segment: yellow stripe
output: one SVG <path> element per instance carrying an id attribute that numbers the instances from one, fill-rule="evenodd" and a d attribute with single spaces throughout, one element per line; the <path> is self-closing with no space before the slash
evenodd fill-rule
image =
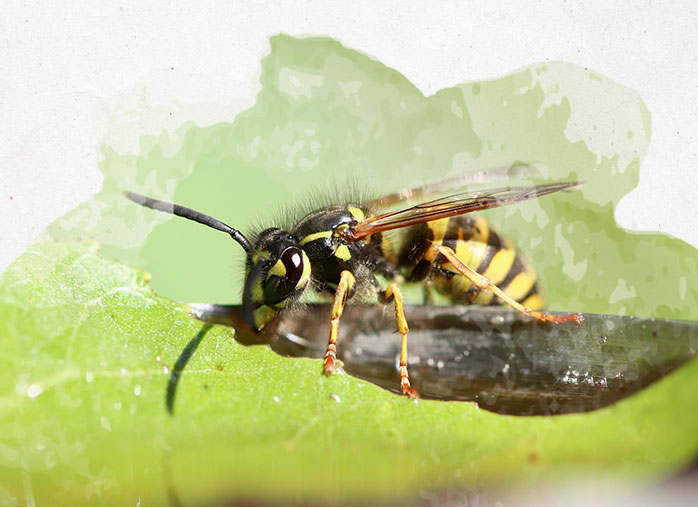
<path id="1" fill-rule="evenodd" d="M 299 244 L 301 246 L 309 242 L 322 238 L 327 238 L 331 237 L 332 233 L 332 231 L 321 231 L 316 233 L 310 234 L 302 239 Z"/>
<path id="2" fill-rule="evenodd" d="M 471 251 L 470 264 L 468 264 L 473 270 L 477 270 L 488 249 L 487 243 L 479 242 L 469 242 Z"/>
<path id="3" fill-rule="evenodd" d="M 489 280 L 492 284 L 496 285 L 503 280 L 509 272 L 512 266 L 516 256 L 516 252 L 512 249 L 505 248 L 500 250 L 495 254 L 490 263 L 483 276 Z"/>
<path id="4" fill-rule="evenodd" d="M 384 233 L 381 238 L 381 249 L 383 253 L 384 257 L 389 258 L 394 254 L 394 248 L 393 241 Z"/>
<path id="5" fill-rule="evenodd" d="M 479 291 L 479 293 L 475 299 L 474 298 L 473 304 L 485 306 L 491 303 L 494 296 L 493 292 L 485 290 Z"/>
<path id="6" fill-rule="evenodd" d="M 533 310 L 538 310 L 542 309 L 545 305 L 545 299 L 538 294 L 534 294 L 526 299 L 521 304 L 526 307 Z"/>
<path id="7" fill-rule="evenodd" d="M 476 270 L 485 254 L 487 250 L 488 246 L 486 243 L 475 242 L 471 241 L 457 241 L 455 251 L 456 255 L 463 263 Z M 459 273 L 450 262 L 446 262 L 439 267 L 455 273 Z M 426 259 L 432 263 L 434 259 Z"/>
<path id="8" fill-rule="evenodd" d="M 471 259 L 473 252 L 471 242 L 467 241 L 460 241 L 460 240 L 456 242 L 454 252 L 455 250 L 456 255 L 464 264 L 469 265 L 471 264 Z M 476 268 L 479 263 L 474 265 Z"/>
<path id="9" fill-rule="evenodd" d="M 455 297 L 459 296 L 466 292 L 472 287 L 472 283 L 465 277 L 461 275 L 455 275 L 451 280 L 451 294 Z"/>
<path id="10" fill-rule="evenodd" d="M 532 270 L 531 270 L 517 274 L 507 287 L 501 287 L 505 294 L 517 301 L 520 301 L 530 290 L 536 282 L 536 273 Z"/>
<path id="11" fill-rule="evenodd" d="M 347 207 L 347 209 L 351 214 L 357 221 L 363 221 L 365 217 L 364 213 L 360 208 L 354 207 Z"/>
<path id="12" fill-rule="evenodd" d="M 426 223 L 430 230 L 432 230 L 433 234 L 433 242 L 440 245 L 442 243 L 447 231 L 448 224 L 451 218 L 444 218 L 438 220 Z"/>
<path id="13" fill-rule="evenodd" d="M 348 245 L 340 245 L 335 251 L 334 253 L 335 257 L 336 257 L 342 260 L 347 261 L 351 258 L 351 254 L 347 246 Z"/>

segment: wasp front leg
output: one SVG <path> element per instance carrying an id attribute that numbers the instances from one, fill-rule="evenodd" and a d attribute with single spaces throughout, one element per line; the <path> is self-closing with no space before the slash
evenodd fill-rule
<path id="1" fill-rule="evenodd" d="M 450 247 L 432 243 L 424 255 L 424 260 L 430 264 L 433 264 L 440 253 L 453 267 L 457 272 L 467 278 L 473 285 L 477 291 L 489 291 L 498 297 L 505 303 L 522 313 L 526 315 L 542 321 L 557 323 L 568 322 L 574 322 L 580 326 L 584 321 L 582 313 L 575 313 L 559 315 L 553 315 L 528 308 L 505 294 L 501 289 L 491 282 L 484 276 L 478 273 L 463 262 Z"/>
<path id="2" fill-rule="evenodd" d="M 395 313 L 398 329 L 402 336 L 400 360 L 399 365 L 400 382 L 403 394 L 408 396 L 415 401 L 419 397 L 419 393 L 411 386 L 408 373 L 407 364 L 407 336 L 409 329 L 405 315 L 402 294 L 398 284 L 394 282 L 389 284 L 387 288 L 379 296 L 383 303 L 387 303 L 394 300 Z"/>
<path id="3" fill-rule="evenodd" d="M 353 274 L 349 270 L 341 271 L 340 280 L 336 289 L 331 309 L 330 317 L 331 321 L 329 338 L 325 356 L 324 369 L 324 373 L 329 375 L 335 373 L 336 369 L 336 352 L 339 322 L 349 293 L 355 285 L 356 280 Z"/>

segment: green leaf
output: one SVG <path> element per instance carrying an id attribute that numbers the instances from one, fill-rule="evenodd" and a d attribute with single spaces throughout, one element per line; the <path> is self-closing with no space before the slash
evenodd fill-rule
<path id="1" fill-rule="evenodd" d="M 161 504 L 174 496 L 186 505 L 237 497 L 351 502 L 412 498 L 421 490 L 494 487 L 576 474 L 601 474 L 632 479 L 662 476 L 678 469 L 698 453 L 698 422 L 690 408 L 698 404 L 698 362 L 694 361 L 641 393 L 608 408 L 585 414 L 551 417 L 513 417 L 489 413 L 469 403 L 424 401 L 416 403 L 345 375 L 322 377 L 320 360 L 280 358 L 265 346 L 244 347 L 236 343 L 229 328 L 215 327 L 207 333 L 181 376 L 177 391 L 175 416 L 167 413 L 165 402 L 169 373 L 185 346 L 203 326 L 188 317 L 183 306 L 157 296 L 147 286 L 147 275 L 131 267 L 103 259 L 92 245 L 41 243 L 29 250 L 3 274 L 0 289 L 0 338 L 6 361 L 0 379 L 5 390 L 0 397 L 0 501 L 8 503 L 69 504 Z"/>

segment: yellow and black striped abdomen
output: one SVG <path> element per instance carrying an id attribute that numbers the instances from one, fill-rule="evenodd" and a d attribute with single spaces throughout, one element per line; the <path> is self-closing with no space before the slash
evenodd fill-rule
<path id="1" fill-rule="evenodd" d="M 408 270 L 416 268 L 417 279 L 426 274 L 438 291 L 455 302 L 462 304 L 495 305 L 503 303 L 489 291 L 477 291 L 468 279 L 457 272 L 454 267 L 440 255 L 430 267 L 428 273 L 419 274 L 421 258 L 432 242 L 451 248 L 464 263 L 487 278 L 491 283 L 497 286 L 513 299 L 532 309 L 540 309 L 545 305 L 545 299 L 537 282 L 537 274 L 531 263 L 522 255 L 511 241 L 493 229 L 485 219 L 462 215 L 415 226 L 408 233 L 400 257 L 400 265 Z"/>

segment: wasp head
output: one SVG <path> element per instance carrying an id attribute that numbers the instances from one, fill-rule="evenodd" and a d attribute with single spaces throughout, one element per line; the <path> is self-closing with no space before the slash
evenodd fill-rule
<path id="1" fill-rule="evenodd" d="M 309 259 L 291 235 L 283 229 L 274 228 L 263 231 L 257 238 L 248 254 L 246 276 L 243 293 L 243 317 L 247 324 L 259 331 L 275 317 L 277 313 L 287 307 L 304 292 L 310 278 L 311 268 Z"/>

